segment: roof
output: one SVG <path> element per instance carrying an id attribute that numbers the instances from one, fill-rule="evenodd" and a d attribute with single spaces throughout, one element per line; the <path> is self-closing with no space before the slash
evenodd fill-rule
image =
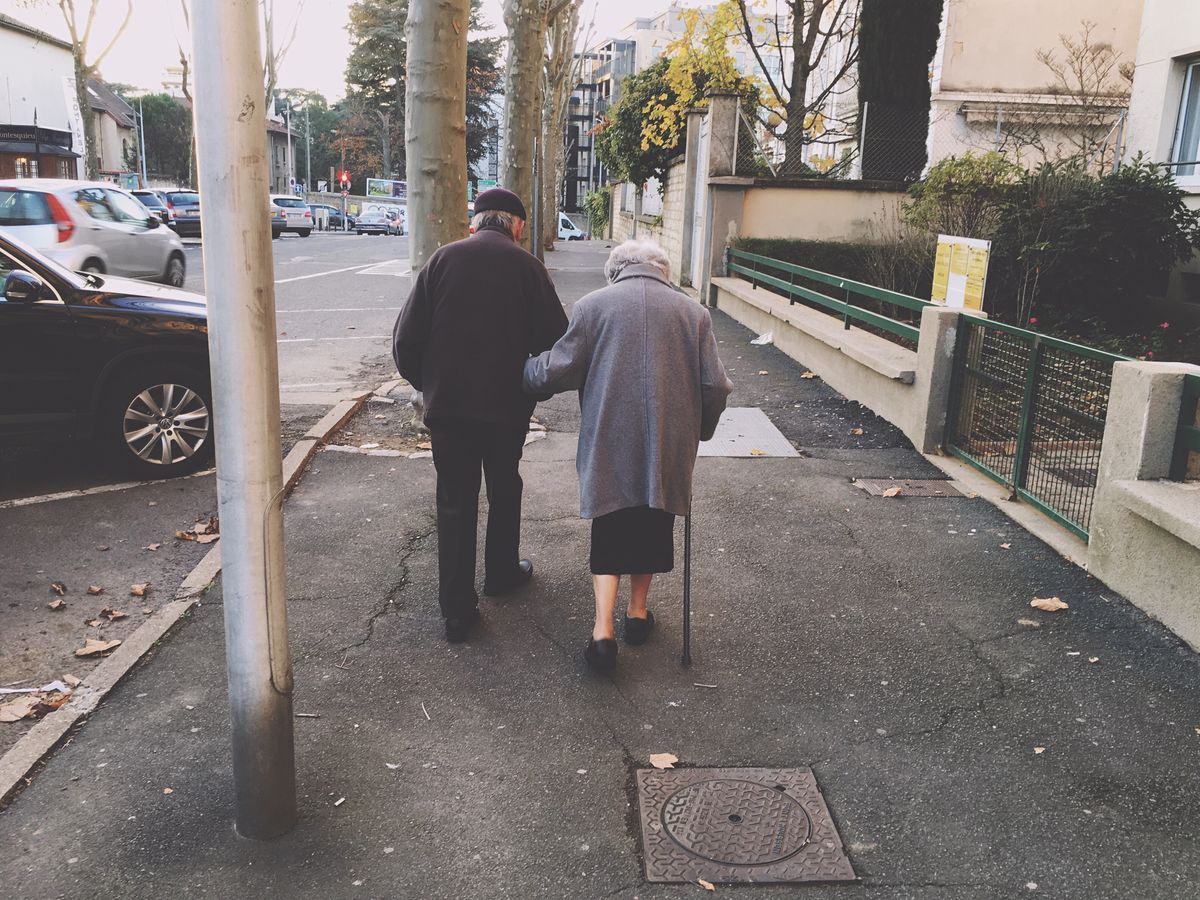
<path id="1" fill-rule="evenodd" d="M 28 35 L 46 43 L 71 51 L 73 47 L 70 43 L 19 21 L 9 16 L 0 14 L 0 28 Z"/>
<path id="2" fill-rule="evenodd" d="M 89 78 L 87 84 L 90 100 L 92 110 L 108 113 L 120 127 L 132 128 L 136 125 L 133 108 L 99 79 Z"/>

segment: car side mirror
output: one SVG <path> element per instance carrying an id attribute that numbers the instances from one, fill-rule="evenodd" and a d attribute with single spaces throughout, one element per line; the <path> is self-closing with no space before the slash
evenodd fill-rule
<path id="1" fill-rule="evenodd" d="M 157 216 L 151 215 L 146 219 L 145 225 L 147 229 L 154 229 L 159 227 L 161 223 Z"/>
<path id="2" fill-rule="evenodd" d="M 16 303 L 35 303 L 43 296 L 44 288 L 43 282 L 36 276 L 30 273 L 22 271 L 12 271 L 6 276 L 4 284 L 4 297 L 7 302 Z"/>

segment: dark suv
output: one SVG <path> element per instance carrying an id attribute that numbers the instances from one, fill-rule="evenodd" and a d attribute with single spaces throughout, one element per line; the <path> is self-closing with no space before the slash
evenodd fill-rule
<path id="1" fill-rule="evenodd" d="M 85 438 L 121 466 L 142 477 L 166 477 L 200 470 L 213 459 L 213 425 L 208 356 L 206 306 L 203 296 L 173 288 L 103 275 L 73 273 L 0 231 L 0 411 L 0 435 L 38 433 L 57 438 Z"/>

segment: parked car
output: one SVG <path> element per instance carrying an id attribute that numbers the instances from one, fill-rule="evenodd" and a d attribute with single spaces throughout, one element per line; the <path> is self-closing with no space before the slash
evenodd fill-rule
<path id="1" fill-rule="evenodd" d="M 408 233 L 407 224 L 407 207 L 390 207 L 385 212 L 389 222 L 389 234 L 400 235 L 404 235 Z"/>
<path id="2" fill-rule="evenodd" d="M 586 235 L 568 216 L 560 212 L 559 217 L 558 240 L 584 240 Z"/>
<path id="3" fill-rule="evenodd" d="M 314 212 L 314 217 L 318 209 L 322 209 L 326 211 L 328 216 L 328 226 L 330 230 L 343 230 L 344 226 L 343 214 L 340 209 L 332 205 L 326 204 L 309 204 L 309 208 Z M 347 214 L 344 220 L 349 223 L 349 227 L 353 227 L 355 221 L 354 217 Z"/>
<path id="4" fill-rule="evenodd" d="M 140 201 L 149 211 L 157 216 L 164 225 L 174 228 L 175 216 L 174 211 L 168 203 L 165 193 L 155 190 L 146 189 L 132 191 L 132 195 Z"/>
<path id="5" fill-rule="evenodd" d="M 358 217 L 355 226 L 356 235 L 369 234 L 388 235 L 390 230 L 390 222 L 384 214 L 379 212 L 365 212 Z"/>
<path id="6" fill-rule="evenodd" d="M 308 237 L 313 229 L 313 215 L 306 202 L 301 198 L 294 195 L 274 194 L 270 196 L 272 204 L 282 209 L 285 219 L 284 232 L 291 232 L 296 233 L 303 237 Z"/>
<path id="7" fill-rule="evenodd" d="M 19 240 L 0 233 L 0 434 L 25 434 L 79 439 L 141 477 L 166 477 L 196 471 L 209 464 L 213 456 L 213 421 L 208 355 L 205 297 L 181 290 L 105 275 L 76 273 Z"/>
<path id="8" fill-rule="evenodd" d="M 286 229 L 287 223 L 283 209 L 272 200 L 268 202 L 271 221 L 271 235 L 273 240 L 278 239 Z"/>
<path id="9" fill-rule="evenodd" d="M 0 181 L 0 228 L 71 270 L 158 280 L 173 286 L 182 286 L 187 273 L 183 246 L 177 235 L 167 228 L 132 195 L 107 183 L 51 179 L 19 179 Z"/>
<path id="10" fill-rule="evenodd" d="M 199 194 L 195 191 L 187 189 L 179 189 L 165 192 L 169 207 L 173 210 L 175 217 L 175 230 L 180 236 L 201 237 L 200 202 Z"/>

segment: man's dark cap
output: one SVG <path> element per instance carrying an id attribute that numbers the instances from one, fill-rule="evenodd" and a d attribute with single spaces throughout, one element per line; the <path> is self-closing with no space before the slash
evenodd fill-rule
<path id="1" fill-rule="evenodd" d="M 485 211 L 501 211 L 509 213 L 523 220 L 527 219 L 525 207 L 519 197 L 514 193 L 506 189 L 497 187 L 488 189 L 478 194 L 474 203 L 474 213 L 478 214 Z"/>

